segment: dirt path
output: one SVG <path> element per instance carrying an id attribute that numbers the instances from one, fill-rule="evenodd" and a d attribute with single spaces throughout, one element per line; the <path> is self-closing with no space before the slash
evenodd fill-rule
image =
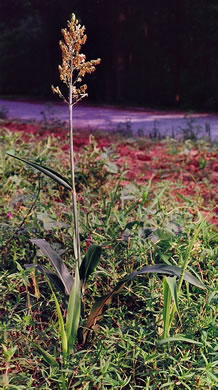
<path id="1" fill-rule="evenodd" d="M 74 126 L 78 129 L 95 129 L 111 131 L 115 131 L 120 130 L 127 133 L 131 133 L 140 135 L 159 134 L 163 136 L 167 135 L 182 136 L 184 131 L 194 131 L 198 137 L 209 134 L 213 141 L 218 139 L 218 114 L 198 113 L 187 116 L 187 112 L 157 111 L 151 109 L 133 108 L 120 108 L 113 106 L 95 106 L 82 103 L 74 107 Z M 9 119 L 34 120 L 41 120 L 45 119 L 49 120 L 58 119 L 62 121 L 68 121 L 68 108 L 65 104 L 59 103 L 41 102 L 33 101 L 0 99 L 0 113 L 6 110 Z"/>

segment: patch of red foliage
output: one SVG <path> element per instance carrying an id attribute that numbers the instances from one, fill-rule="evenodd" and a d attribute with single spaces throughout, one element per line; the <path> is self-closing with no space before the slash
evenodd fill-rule
<path id="1" fill-rule="evenodd" d="M 34 122 L 28 123 L 16 121 L 4 121 L 4 127 L 8 129 L 12 132 L 21 132 L 21 138 L 26 142 L 30 141 L 34 135 L 35 141 L 46 139 L 49 135 L 58 138 L 62 141 L 66 141 L 66 143 L 62 145 L 62 150 L 69 150 L 68 129 L 64 128 L 59 128 L 57 129 L 43 125 L 43 123 Z M 75 151 L 78 151 L 86 145 L 90 144 L 90 132 L 83 131 L 82 134 L 76 131 L 74 135 L 74 147 Z M 111 143 L 110 137 L 106 137 L 96 136 L 95 139 L 97 141 L 99 149 L 103 149 L 105 147 L 110 147 Z"/>
<path id="2" fill-rule="evenodd" d="M 214 215 L 215 209 L 211 210 L 212 216 L 204 211 L 204 206 L 210 203 L 214 205 L 217 197 L 218 168 L 217 155 L 207 150 L 192 149 L 188 152 L 183 152 L 176 154 L 171 154 L 164 143 L 156 143 L 145 145 L 141 145 L 136 142 L 131 143 L 118 142 L 115 136 L 104 136 L 96 135 L 95 140 L 100 149 L 109 147 L 112 143 L 116 145 L 116 157 L 113 162 L 120 168 L 128 172 L 121 185 L 127 184 L 133 180 L 142 185 L 147 183 L 151 178 L 153 182 L 168 180 L 171 188 L 171 196 L 176 198 L 177 201 L 184 202 L 182 197 L 187 198 L 199 195 L 202 199 L 202 212 L 207 215 L 211 222 L 218 226 L 218 219 Z M 48 128 L 38 123 L 26 123 L 11 121 L 5 121 L 4 126 L 12 132 L 21 132 L 22 139 L 27 142 L 34 137 L 35 141 L 46 138 L 49 135 L 60 138 L 62 150 L 68 150 L 69 146 L 67 129 L 54 129 Z M 75 151 L 81 151 L 84 146 L 90 144 L 90 132 L 77 132 L 74 136 L 74 145 Z"/>

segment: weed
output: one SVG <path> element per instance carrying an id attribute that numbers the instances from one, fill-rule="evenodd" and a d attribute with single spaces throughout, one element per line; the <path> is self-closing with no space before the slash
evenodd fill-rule
<path id="1" fill-rule="evenodd" d="M 152 188 L 153 180 L 142 186 L 122 191 L 122 182 L 125 177 L 119 177 L 119 171 L 111 172 L 112 179 L 110 183 L 109 196 L 97 197 L 93 187 L 101 189 L 103 162 L 95 164 L 99 153 L 94 144 L 87 148 L 80 173 L 85 175 L 84 186 L 79 185 L 74 159 L 72 117 L 72 105 L 85 95 L 85 89 L 73 89 L 72 74 L 65 77 L 63 71 L 69 70 L 64 62 L 61 72 L 62 80 L 66 81 L 74 95 L 70 97 L 70 155 L 71 181 L 64 166 L 59 174 L 54 168 L 59 162 L 48 149 L 42 160 L 31 161 L 27 160 L 28 151 L 24 149 L 21 157 L 15 157 L 34 170 L 52 179 L 52 183 L 41 182 L 41 190 L 36 203 L 37 210 L 32 209 L 25 219 L 27 230 L 20 240 L 15 235 L 5 254 L 13 257 L 14 269 L 2 276 L 3 317 L 8 319 L 5 324 L 0 324 L 3 336 L 2 349 L 12 350 L 9 341 L 18 334 L 15 354 L 22 351 L 29 358 L 21 359 L 17 365 L 11 365 L 12 358 L 3 369 L 6 381 L 12 386 L 31 388 L 32 384 L 44 389 L 69 388 L 98 389 L 147 388 L 151 389 L 168 388 L 210 388 L 214 383 L 214 333 L 213 280 L 214 234 L 208 231 L 208 226 L 190 199 L 184 198 L 184 206 L 176 206 L 169 197 L 169 183 Z M 8 182 L 8 176 L 26 174 L 25 186 L 32 191 L 37 177 L 29 171 L 25 173 L 10 162 L 9 174 L 4 168 L 4 193 L 8 200 L 15 187 L 14 182 Z M 69 30 L 64 30 L 65 43 L 69 42 L 70 34 L 77 31 L 81 40 L 85 41 L 74 15 L 68 25 Z M 211 295 L 206 297 L 199 293 L 196 300 L 196 288 L 205 288 L 196 272 L 196 268 L 211 286 Z M 163 284 L 159 277 L 151 278 L 146 284 L 144 276 L 153 273 L 164 276 Z M 99 325 L 99 320 L 113 298 L 115 304 L 105 313 L 103 325 Z M 19 210 L 7 211 L 15 218 L 14 227 L 19 219 L 17 214 Z M 44 265 L 42 254 L 48 259 L 55 271 Z M 39 289 L 34 275 L 37 270 L 45 274 L 45 278 L 38 276 Z M 87 63 L 81 60 L 81 77 L 87 68 Z M 185 290 L 180 289 L 184 280 L 192 285 Z M 78 208 L 76 187 L 83 200 Z M 198 251 L 201 246 L 209 258 L 205 266 L 205 255 Z M 58 193 L 58 186 L 62 186 L 64 203 Z M 46 364 L 40 363 L 35 351 L 39 352 Z M 24 265 L 29 259 L 33 262 L 27 271 Z M 8 140 L 11 156 L 15 146 Z M 48 193 L 52 199 L 59 199 L 58 205 L 48 199 Z M 24 238 L 27 231 L 31 238 L 30 242 Z M 47 281 L 52 292 L 52 300 L 48 292 Z M 63 54 L 69 53 L 62 42 Z M 89 183 L 89 171 L 95 178 Z M 47 167 L 47 160 L 51 160 L 52 168 Z M 86 194 L 92 195 L 92 201 L 86 198 Z M 28 199 L 22 197 L 22 207 Z M 56 217 L 64 220 L 56 224 Z M 59 95 L 64 98 L 59 89 L 55 88 Z M 68 226 L 72 216 L 73 226 Z M 175 320 L 178 312 L 179 323 Z M 156 343 L 158 335 L 162 338 Z M 196 212 L 193 216 L 189 209 Z M 164 310 L 161 316 L 160 307 Z"/>
<path id="2" fill-rule="evenodd" d="M 202 133 L 202 127 L 198 125 L 195 124 L 195 119 L 191 117 L 191 114 L 189 114 L 185 116 L 186 122 L 186 127 L 181 128 L 181 130 L 183 134 L 184 140 L 191 140 L 193 141 L 200 137 Z"/>
<path id="3" fill-rule="evenodd" d="M 179 308 L 182 324 L 174 320 L 170 336 L 180 335 L 168 344 L 158 345 L 156 339 L 162 340 L 164 326 L 162 310 L 164 303 L 162 291 L 163 287 L 160 277 L 145 279 L 142 275 L 125 284 L 119 295 L 113 295 L 113 303 L 104 314 L 104 320 L 94 327 L 96 334 L 90 329 L 86 347 L 76 343 L 68 368 L 69 387 L 82 388 L 109 387 L 119 389 L 128 380 L 128 388 L 144 388 L 155 389 L 165 384 L 173 388 L 185 386 L 202 389 L 213 387 L 215 341 L 214 260 L 216 256 L 216 231 L 207 224 L 202 226 L 190 255 L 189 271 L 194 272 L 198 271 L 205 283 L 211 286 L 210 294 L 196 294 L 197 287 L 190 287 L 187 294 L 185 288 L 179 298 Z M 85 313 L 90 312 L 96 297 L 100 298 L 108 294 L 121 279 L 146 265 L 162 263 L 177 266 L 185 254 L 195 230 L 199 223 L 198 214 L 194 215 L 190 211 L 197 210 L 200 204 L 197 196 L 187 196 L 179 202 L 170 195 L 172 186 L 177 188 L 177 192 L 181 191 L 181 183 L 159 182 L 153 180 L 145 185 L 129 184 L 125 188 L 121 183 L 110 213 L 109 226 L 105 223 L 112 198 L 108 195 L 119 179 L 120 173 L 107 173 L 107 180 L 101 197 L 102 183 L 101 174 L 103 167 L 101 159 L 96 161 L 95 170 L 97 179 L 89 181 L 89 162 L 93 149 L 91 145 L 81 154 L 82 166 L 77 165 L 76 184 L 80 201 L 80 233 L 82 254 L 91 243 L 103 247 L 101 258 L 94 276 L 90 275 L 84 294 Z M 1 343 L 11 347 L 16 333 L 16 363 L 10 370 L 10 385 L 18 386 L 48 388 L 58 388 L 60 369 L 55 366 L 49 367 L 40 360 L 37 347 L 33 347 L 31 340 L 56 357 L 58 364 L 62 362 L 61 347 L 57 341 L 59 337 L 57 318 L 54 301 L 48 290 L 45 278 L 36 271 L 40 296 L 37 297 L 37 290 L 31 270 L 24 270 L 25 264 L 36 261 L 41 266 L 46 266 L 42 254 L 34 248 L 29 238 L 44 237 L 65 262 L 70 270 L 74 263 L 71 228 L 62 227 L 56 222 L 70 224 L 70 191 L 52 181 L 44 180 L 41 174 L 41 192 L 35 207 L 26 220 L 21 234 L 16 234 L 2 255 L 0 290 L 1 295 L 0 324 Z M 5 156 L 2 198 L 2 221 L 7 224 L 1 244 L 3 250 L 9 226 L 13 235 L 34 198 L 22 199 L 19 210 L 15 209 L 16 203 L 10 211 L 13 218 L 8 220 L 8 202 L 19 195 L 31 193 L 35 189 L 37 174 Z M 51 138 L 51 148 L 47 149 L 46 158 L 54 168 L 59 163 L 61 175 L 65 176 L 68 166 L 63 158 L 60 165 L 58 148 L 66 142 Z M 3 143 L 8 150 L 13 146 L 14 151 L 19 147 L 22 157 L 27 158 L 32 143 L 20 145 L 20 134 L 10 137 L 5 133 Z M 183 143 L 168 141 L 164 143 L 167 150 L 173 147 L 176 152 L 174 156 L 180 156 L 184 148 Z M 36 156 L 46 149 L 47 141 L 43 140 L 32 151 L 32 155 Z M 64 318 L 66 311 L 63 297 L 56 287 L 55 292 L 60 303 Z M 48 230 L 44 229 L 45 220 L 41 221 L 36 215 L 48 214 Z M 4 185 L 15 173 L 18 178 L 24 176 L 19 182 Z M 78 173 L 84 174 L 89 184 L 81 185 Z M 199 150 L 210 153 L 207 145 L 200 143 Z M 184 341 L 185 337 L 203 344 L 191 344 Z M 206 366 L 201 351 L 205 354 L 210 365 Z M 87 315 L 80 327 L 86 326 Z M 135 148 L 143 146 L 140 139 Z M 110 362 L 103 370 L 105 360 Z M 17 261 L 24 271 L 18 270 Z M 203 332 L 207 332 L 207 337 L 202 339 Z M 118 156 L 109 154 L 113 160 Z M 90 176 L 93 169 L 90 163 Z M 100 148 L 96 153 L 100 157 Z M 11 271 L 5 272 L 5 266 Z M 207 175 L 204 179 L 209 183 Z M 27 286 L 25 277 L 29 279 Z M 174 370 L 175 364 L 179 370 Z"/>

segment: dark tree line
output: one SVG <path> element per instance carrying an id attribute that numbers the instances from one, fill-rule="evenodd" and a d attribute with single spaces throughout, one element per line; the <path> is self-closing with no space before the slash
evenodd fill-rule
<path id="1" fill-rule="evenodd" d="M 94 101 L 147 105 L 176 106 L 217 110 L 218 104 L 218 0 L 144 0 L 70 0 L 0 0 L 0 94 L 50 95 L 50 85 L 59 83 L 57 67 L 61 60 L 58 42 L 61 38 L 60 31 L 73 11 L 87 28 L 88 40 L 84 50 L 89 60 L 102 57 L 102 62 L 97 71 L 87 80 L 89 88 L 89 96 Z"/>

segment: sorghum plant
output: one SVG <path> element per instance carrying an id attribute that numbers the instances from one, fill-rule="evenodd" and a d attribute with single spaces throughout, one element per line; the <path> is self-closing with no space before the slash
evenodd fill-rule
<path id="1" fill-rule="evenodd" d="M 101 247 L 97 245 L 91 245 L 83 258 L 81 257 L 79 227 L 75 181 L 74 149 L 73 144 L 73 106 L 87 95 L 87 84 L 80 85 L 84 76 L 88 73 L 94 72 L 96 65 L 100 63 L 100 59 L 87 61 L 85 55 L 80 53 L 82 45 L 86 42 L 85 27 L 80 25 L 74 14 L 68 23 L 67 28 L 62 30 L 64 41 L 59 41 L 62 53 L 62 65 L 59 66 L 60 78 L 67 87 L 69 92 L 68 98 L 64 96 L 59 87 L 52 87 L 54 93 L 58 94 L 69 106 L 69 122 L 71 182 L 52 169 L 18 157 L 12 156 L 38 170 L 72 192 L 72 212 L 74 231 L 74 248 L 75 266 L 73 272 L 70 272 L 63 261 L 46 240 L 40 239 L 31 239 L 32 243 L 39 247 L 43 254 L 48 257 L 56 272 L 52 272 L 44 266 L 32 264 L 27 267 L 36 267 L 40 272 L 44 272 L 48 279 L 55 302 L 59 320 L 61 344 L 62 348 L 62 359 L 59 359 L 60 364 L 56 361 L 56 357 L 50 354 L 39 346 L 37 347 L 49 365 L 61 368 L 61 389 L 67 389 L 69 378 L 67 372 L 68 365 L 78 332 L 81 316 L 83 301 L 82 295 L 88 278 L 95 270 L 99 262 L 101 254 Z M 114 295 L 119 293 L 125 284 L 139 275 L 153 273 L 165 274 L 164 283 L 164 338 L 168 337 L 175 312 L 178 308 L 177 298 L 183 279 L 200 288 L 204 288 L 201 282 L 186 271 L 188 263 L 188 258 L 193 246 L 194 240 L 187 250 L 187 255 L 184 262 L 183 269 L 165 264 L 157 264 L 143 267 L 141 270 L 134 272 L 119 282 L 112 291 L 99 299 L 94 305 L 82 331 L 81 343 L 85 344 L 90 330 L 101 317 L 105 307 L 111 300 Z M 67 308 L 66 321 L 50 281 L 62 292 Z M 178 290 L 176 283 L 176 278 L 180 278 Z M 201 225 L 195 233 L 198 234 Z M 108 221 L 111 216 L 109 210 Z M 170 308 L 173 300 L 174 306 Z M 113 199 L 110 206 L 113 207 Z"/>
<path id="2" fill-rule="evenodd" d="M 72 196 L 73 204 L 74 226 L 74 232 L 75 238 L 74 243 L 74 253 L 79 266 L 81 263 L 79 230 L 79 228 L 77 209 L 77 204 L 75 184 L 74 152 L 73 139 L 73 106 L 82 99 L 87 96 L 87 85 L 77 86 L 82 82 L 82 78 L 88 73 L 91 73 L 95 71 L 95 66 L 100 63 L 100 59 L 88 61 L 86 61 L 86 57 L 84 54 L 80 53 L 82 45 L 84 45 L 87 39 L 87 35 L 85 33 L 85 26 L 81 26 L 76 18 L 75 14 L 72 14 L 71 20 L 67 22 L 68 28 L 62 29 L 62 33 L 65 41 L 60 41 L 60 46 L 62 53 L 62 65 L 59 65 L 60 79 L 67 86 L 69 93 L 68 99 L 64 96 L 58 87 L 52 87 L 53 92 L 58 94 L 69 106 L 70 137 L 70 158 L 72 182 Z"/>

